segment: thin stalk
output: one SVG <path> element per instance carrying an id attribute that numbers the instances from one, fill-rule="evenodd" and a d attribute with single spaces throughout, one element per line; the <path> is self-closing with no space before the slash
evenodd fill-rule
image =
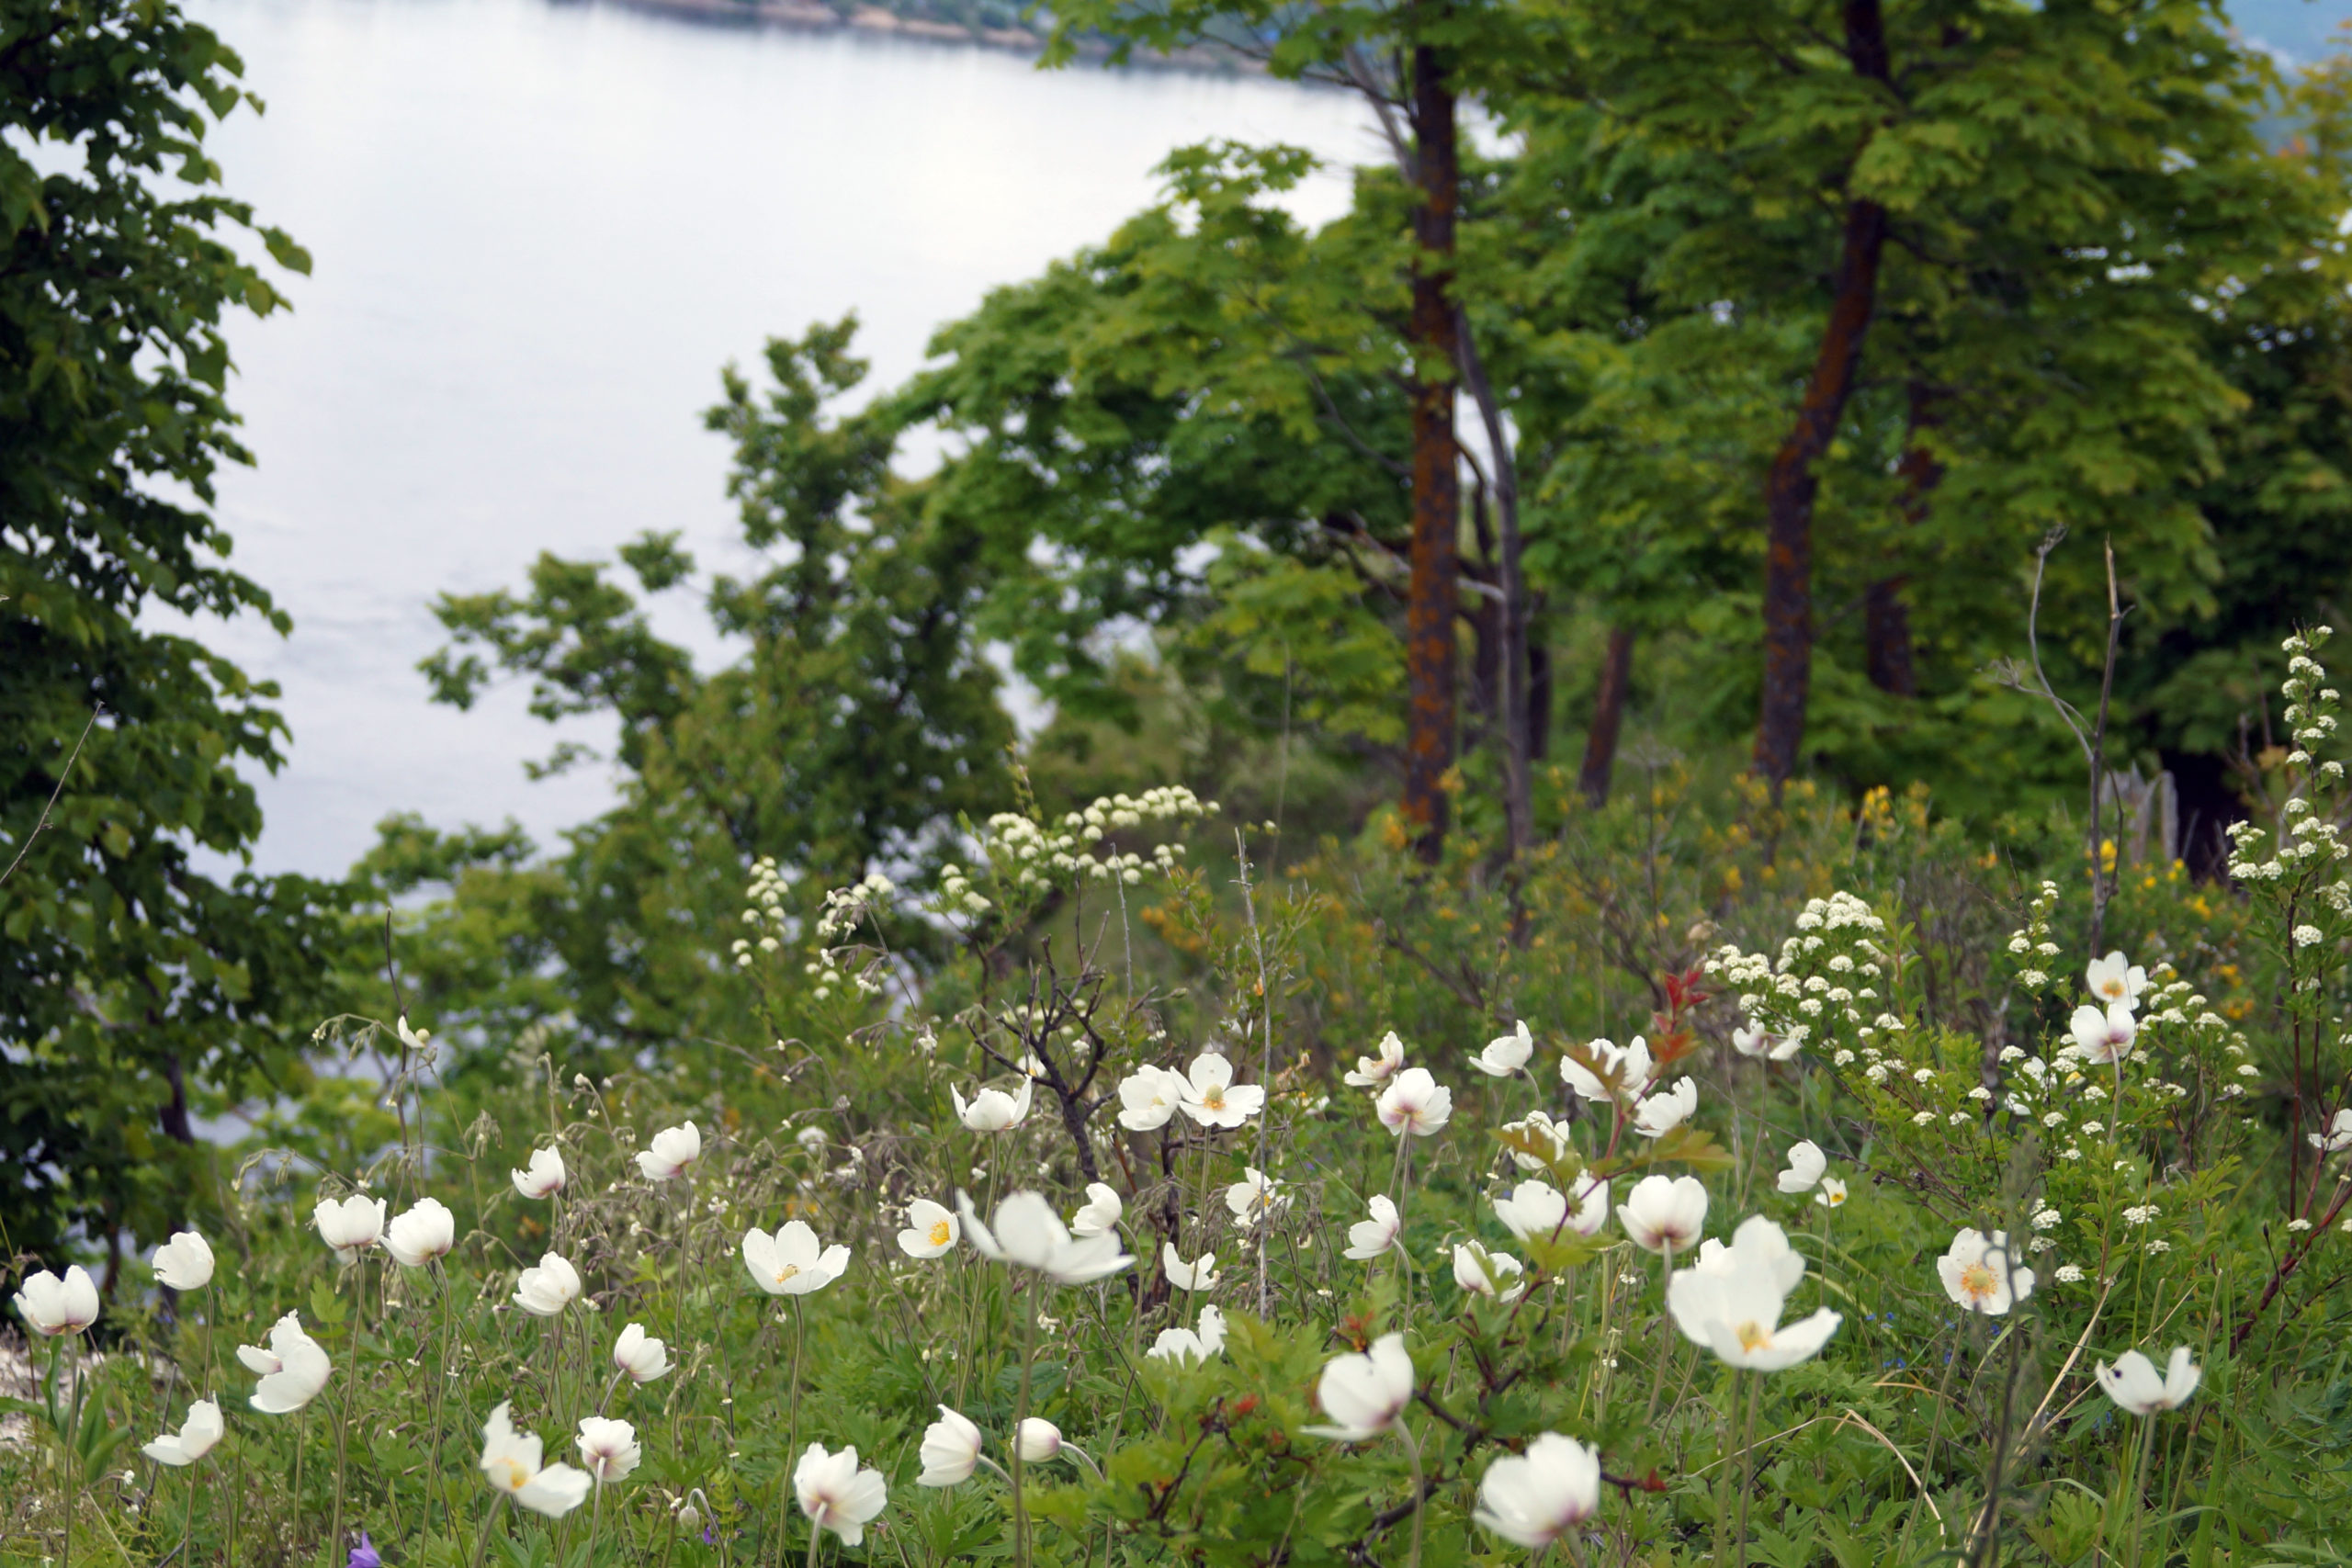
<path id="1" fill-rule="evenodd" d="M 183 1542 L 178 1551 L 182 1564 L 193 1564 L 193 1522 L 198 1482 L 193 1467 L 187 1479 L 187 1496 L 184 1519 Z"/>
<path id="2" fill-rule="evenodd" d="M 76 1443 L 79 1427 L 79 1350 L 71 1357 L 68 1369 L 69 1387 L 65 1428 L 60 1435 L 65 1469 L 66 1502 L 61 1568 L 71 1568 L 74 1524 L 78 1508 L 79 1479 Z M 57 1359 L 64 1348 L 65 1336 L 52 1341 L 50 1391 L 53 1401 Z"/>
<path id="3" fill-rule="evenodd" d="M 1746 1568 L 1747 1557 L 1747 1516 L 1749 1495 L 1753 1481 L 1753 1455 L 1759 1377 L 1754 1371 L 1744 1371 L 1736 1375 L 1747 1383 L 1747 1402 L 1741 1430 L 1742 1463 L 1740 1489 L 1736 1501 L 1734 1548 L 1730 1561 L 1731 1568 Z"/>
<path id="4" fill-rule="evenodd" d="M 352 1402 L 357 1391 L 356 1359 L 358 1344 L 364 1321 L 365 1256 L 354 1258 L 353 1274 L 355 1288 L 354 1308 L 349 1333 L 349 1351 L 346 1362 L 346 1378 L 338 1405 L 335 1479 L 329 1545 L 329 1561 L 341 1547 L 347 1452 L 347 1437 L 352 1422 Z"/>
<path id="5" fill-rule="evenodd" d="M 470 1560 L 471 1568 L 480 1568 L 484 1559 L 488 1540 L 505 1495 L 500 1493 L 493 1495 L 492 1506 L 486 1512 Z"/>
<path id="6" fill-rule="evenodd" d="M 1671 1313 L 1661 1312 L 1661 1343 L 1656 1364 L 1645 1420 L 1645 1426 L 1655 1424 L 1658 1399 L 1662 1391 L 1668 1363 L 1673 1357 L 1673 1325 Z M 1670 1293 L 1673 1249 L 1669 1242 L 1663 1249 L 1663 1288 Z"/>
<path id="7" fill-rule="evenodd" d="M 605 1488 L 604 1482 L 598 1480 L 592 1500 L 592 1517 L 586 1554 L 586 1568 L 593 1568 L 595 1563 L 601 1520 L 601 1505 Z"/>
<path id="8" fill-rule="evenodd" d="M 1407 1421 L 1400 1416 L 1396 1422 L 1396 1429 L 1407 1449 L 1413 1486 L 1412 1529 L 1408 1556 L 1408 1568 L 1419 1568 L 1421 1556 L 1424 1517 L 1425 1486 L 1421 1459 Z"/>
<path id="9" fill-rule="evenodd" d="M 1023 1289 L 1021 1299 L 1024 1330 L 1021 1370 L 1013 1428 L 1016 1439 L 1008 1445 L 1011 1450 L 1010 1478 L 1013 1502 L 1016 1568 L 1030 1568 L 1030 1540 L 1023 1484 L 1024 1468 L 1017 1435 L 1028 1416 L 1032 1388 L 1032 1371 L 1036 1335 L 1036 1315 L 1033 1283 Z"/>
<path id="10" fill-rule="evenodd" d="M 2143 1524 L 2147 1511 L 2141 1495 L 2142 1485 L 2155 1424 L 2154 1414 L 2143 1416 L 2143 1438 L 2135 1452 L 2133 1462 L 2129 1471 L 2123 1495 L 2132 1510 L 2132 1522 L 2126 1561 L 2128 1568 L 2138 1568 Z"/>
<path id="11" fill-rule="evenodd" d="M 806 1568 L 816 1568 L 822 1531 L 817 1522 L 812 1519 L 810 1523 L 810 1536 L 806 1559 Z"/>

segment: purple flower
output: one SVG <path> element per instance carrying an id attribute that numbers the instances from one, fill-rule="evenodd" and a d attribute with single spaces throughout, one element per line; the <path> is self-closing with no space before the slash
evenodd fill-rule
<path id="1" fill-rule="evenodd" d="M 383 1568 L 380 1555 L 373 1546 L 368 1531 L 363 1529 L 359 1533 L 358 1543 L 351 1548 L 347 1568 Z"/>
<path id="2" fill-rule="evenodd" d="M 716 1547 L 715 1523 L 706 1525 L 702 1533 L 702 1538 L 705 1545 Z"/>

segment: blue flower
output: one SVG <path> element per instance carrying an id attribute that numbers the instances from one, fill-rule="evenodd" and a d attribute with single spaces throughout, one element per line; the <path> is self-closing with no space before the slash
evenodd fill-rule
<path id="1" fill-rule="evenodd" d="M 367 1530 L 363 1529 L 359 1533 L 358 1543 L 350 1549 L 347 1568 L 382 1568 L 382 1561 Z"/>

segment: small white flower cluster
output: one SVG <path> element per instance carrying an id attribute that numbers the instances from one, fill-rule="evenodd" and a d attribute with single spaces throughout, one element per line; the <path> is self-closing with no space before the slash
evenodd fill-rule
<path id="1" fill-rule="evenodd" d="M 1134 797 L 1124 793 L 1098 798 L 1083 810 L 1069 812 L 1057 830 L 1017 813 L 997 813 L 984 826 L 983 843 L 1002 872 L 1020 886 L 1041 887 L 1050 880 L 1046 872 L 1134 885 L 1141 881 L 1147 867 L 1170 872 L 1185 851 L 1183 844 L 1162 840 L 1147 854 L 1109 849 L 1097 854 L 1089 849 L 1111 831 L 1156 822 L 1186 821 L 1217 813 L 1216 802 L 1203 802 L 1182 785 L 1163 785 Z"/>
<path id="2" fill-rule="evenodd" d="M 1754 1022 L 1740 1032 L 1742 1053 L 1788 1060 L 1823 1027 L 1853 1026 L 1860 1038 L 1904 1026 L 1900 1019 L 1883 1010 L 1875 982 L 1882 978 L 1883 953 L 1872 939 L 1884 933 L 1884 923 L 1860 897 L 1840 890 L 1826 899 L 1810 899 L 1793 921 L 1799 932 L 1783 942 L 1778 960 L 1726 943 L 1704 960 L 1705 971 L 1738 991 L 1739 1007 Z M 1863 1004 L 1871 1004 L 1875 1015 L 1865 1023 Z"/>
<path id="3" fill-rule="evenodd" d="M 870 874 L 850 887 L 828 890 L 817 928 L 820 939 L 828 942 L 852 932 L 875 906 L 885 904 L 897 890 L 891 880 L 877 872 Z"/>
<path id="4" fill-rule="evenodd" d="M 738 968 L 748 968 L 753 962 L 753 949 L 771 953 L 781 948 L 787 915 L 783 903 L 787 887 L 774 856 L 762 856 L 754 863 L 752 876 L 747 890 L 747 904 L 741 916 L 743 923 L 762 931 L 757 938 L 738 938 L 730 946 Z"/>
<path id="5" fill-rule="evenodd" d="M 2290 766 L 2312 768 L 2324 785 L 2340 784 L 2344 775 L 2342 762 L 2333 760 L 2313 763 L 2312 751 L 2335 735 L 2338 722 L 2332 710 L 2340 703 L 2337 690 L 2324 684 L 2326 671 L 2311 654 L 2331 636 L 2330 628 L 2324 626 L 2285 639 L 2281 648 L 2289 656 L 2289 673 L 2280 690 L 2288 701 L 2283 714 L 2296 748 L 2286 758 Z M 2292 871 L 2323 861 L 2339 863 L 2352 857 L 2352 846 L 2342 842 L 2340 829 L 2316 814 L 2312 801 L 2298 791 L 2282 808 L 2288 822 L 2283 842 L 2269 860 L 2259 858 L 2269 834 L 2249 822 L 2233 823 L 2228 830 L 2233 847 L 2228 868 L 2231 875 L 2250 883 L 2279 881 Z M 2322 895 L 2340 913 L 2352 903 L 2352 891 L 2340 880 Z M 2302 926 L 2291 934 L 2296 947 L 2314 946 L 2323 939 L 2316 928 Z"/>
<path id="6" fill-rule="evenodd" d="M 2028 924 L 2012 934 L 2007 950 L 2024 960 L 2027 966 L 2019 970 L 2018 980 L 2028 990 L 2039 990 L 2050 986 L 2051 977 L 2048 961 L 2056 957 L 2061 951 L 2052 935 L 2052 919 L 2060 900 L 2060 890 L 2055 881 L 2044 879 L 2030 906 Z"/>

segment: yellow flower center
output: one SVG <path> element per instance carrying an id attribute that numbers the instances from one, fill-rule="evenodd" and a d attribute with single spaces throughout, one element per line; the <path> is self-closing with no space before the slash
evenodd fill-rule
<path id="1" fill-rule="evenodd" d="M 1962 1291 L 1973 1303 L 1990 1299 L 1998 1289 L 1998 1280 L 1994 1271 L 1983 1261 L 1964 1267 L 1961 1279 Z"/>
<path id="2" fill-rule="evenodd" d="M 948 1246 L 953 1236 L 949 1221 L 944 1218 L 933 1223 L 925 1234 L 931 1246 L 943 1247 Z"/>
<path id="3" fill-rule="evenodd" d="M 797 1276 L 801 1270 L 797 1265 L 785 1264 L 779 1268 L 775 1276 L 776 1284 L 782 1285 Z"/>
<path id="4" fill-rule="evenodd" d="M 1770 1347 L 1771 1337 L 1770 1331 L 1756 1322 L 1751 1321 L 1739 1324 L 1735 1330 L 1736 1339 L 1742 1349 L 1751 1352 Z"/>
<path id="5" fill-rule="evenodd" d="M 1225 1108 L 1223 1089 L 1213 1087 L 1203 1092 L 1202 1099 L 1204 1108 L 1214 1111 L 1220 1111 Z"/>

